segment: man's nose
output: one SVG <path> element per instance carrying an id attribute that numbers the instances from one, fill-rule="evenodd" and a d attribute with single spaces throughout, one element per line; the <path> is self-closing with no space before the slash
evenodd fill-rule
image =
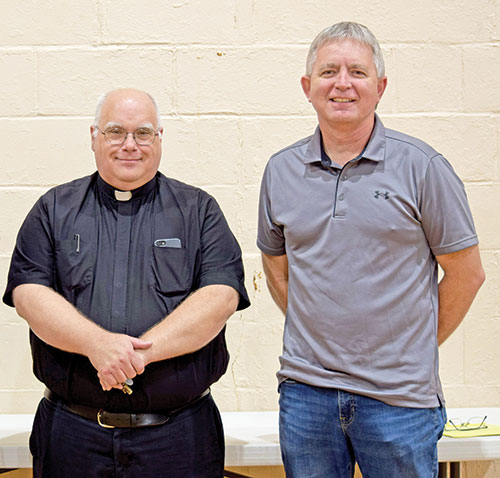
<path id="1" fill-rule="evenodd" d="M 341 69 L 338 74 L 336 78 L 335 86 L 339 89 L 343 90 L 347 89 L 351 87 L 351 83 L 349 75 L 346 69 Z"/>
<path id="2" fill-rule="evenodd" d="M 128 150 L 129 149 L 135 149 L 137 148 L 137 144 L 134 137 L 134 133 L 132 132 L 127 132 L 126 135 L 125 139 L 122 145 L 122 147 Z"/>

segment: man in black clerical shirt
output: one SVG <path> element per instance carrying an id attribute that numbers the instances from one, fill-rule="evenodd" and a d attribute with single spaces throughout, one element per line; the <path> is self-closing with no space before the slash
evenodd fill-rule
<path id="1" fill-rule="evenodd" d="M 98 172 L 54 188 L 40 198 L 23 223 L 14 249 L 4 301 L 29 323 L 35 374 L 47 387 L 37 411 L 30 442 L 35 477 L 150 477 L 215 478 L 223 475 L 224 441 L 219 413 L 208 389 L 226 371 L 228 356 L 224 336 L 225 321 L 236 311 L 249 307 L 239 247 L 214 199 L 202 190 L 166 177 L 158 171 L 163 133 L 155 100 L 143 91 L 120 88 L 101 97 L 90 134 Z"/>

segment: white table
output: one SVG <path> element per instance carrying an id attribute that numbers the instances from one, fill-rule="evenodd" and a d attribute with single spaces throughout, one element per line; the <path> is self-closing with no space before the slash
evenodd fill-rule
<path id="1" fill-rule="evenodd" d="M 4 471 L 8 469 L 23 468 L 31 468 L 32 464 L 31 454 L 30 453 L 28 443 L 33 420 L 33 414 L 0 414 L 0 471 Z"/>
<path id="2" fill-rule="evenodd" d="M 282 464 L 279 446 L 278 429 L 278 412 L 223 412 L 222 417 L 224 425 L 226 442 L 226 466 L 232 467 L 241 466 L 269 466 Z M 32 414 L 0 414 L 0 469 L 31 468 L 31 457 L 28 446 L 28 442 L 33 418 Z M 490 437 L 468 438 L 455 439 L 444 437 L 438 443 L 439 462 L 449 462 L 453 464 L 450 468 L 450 478 L 459 478 L 459 461 L 500 460 L 500 435 Z M 473 416 L 488 416 L 487 422 L 500 424 L 500 408 L 460 408 L 462 409 L 447 409 L 448 417 L 467 419 Z M 441 467 L 441 476 L 446 476 L 445 468 Z"/>
<path id="3" fill-rule="evenodd" d="M 252 466 L 281 465 L 278 432 L 278 412 L 224 412 L 222 415 L 225 429 L 226 443 L 226 466 Z M 438 456 L 441 463 L 450 462 L 449 478 L 458 478 L 460 474 L 459 462 L 464 461 L 500 460 L 500 436 L 492 436 L 490 437 L 464 438 L 459 439 L 444 437 L 438 442 Z M 471 417 L 488 415 L 487 422 L 500 424 L 500 408 L 456 408 L 447 410 L 448 417 L 466 420 Z M 448 466 L 441 466 L 440 474 L 443 478 L 448 476 Z"/>

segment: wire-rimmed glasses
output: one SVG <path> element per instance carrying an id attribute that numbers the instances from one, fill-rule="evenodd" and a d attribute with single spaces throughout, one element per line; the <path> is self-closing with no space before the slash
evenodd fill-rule
<path id="1" fill-rule="evenodd" d="M 104 138 L 107 143 L 113 145 L 122 145 L 126 140 L 129 134 L 132 134 L 135 141 L 138 145 L 144 146 L 151 145 L 155 140 L 159 133 L 150 128 L 144 127 L 139 128 L 133 132 L 129 132 L 120 127 L 114 126 L 107 128 L 103 131 L 97 127 L 97 130 L 104 135 Z"/>
<path id="2" fill-rule="evenodd" d="M 469 431 L 476 430 L 485 429 L 489 426 L 486 423 L 487 416 L 482 417 L 479 416 L 475 417 L 471 417 L 464 421 L 458 418 L 449 419 L 445 427 L 445 431 Z"/>

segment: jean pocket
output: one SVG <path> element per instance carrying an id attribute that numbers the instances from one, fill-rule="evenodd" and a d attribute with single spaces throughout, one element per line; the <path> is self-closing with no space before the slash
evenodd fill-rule
<path id="1" fill-rule="evenodd" d="M 440 439 L 443 435 L 444 429 L 446 424 L 448 420 L 447 418 L 447 414 L 446 410 L 444 406 L 442 406 L 437 409 L 439 413 L 440 422 L 438 426 L 439 433 L 438 434 L 438 439 Z"/>
<path id="2" fill-rule="evenodd" d="M 283 386 L 293 386 L 298 384 L 299 383 L 295 380 L 290 378 L 287 378 L 281 382 L 278 386 L 278 393 L 280 393 Z"/>

